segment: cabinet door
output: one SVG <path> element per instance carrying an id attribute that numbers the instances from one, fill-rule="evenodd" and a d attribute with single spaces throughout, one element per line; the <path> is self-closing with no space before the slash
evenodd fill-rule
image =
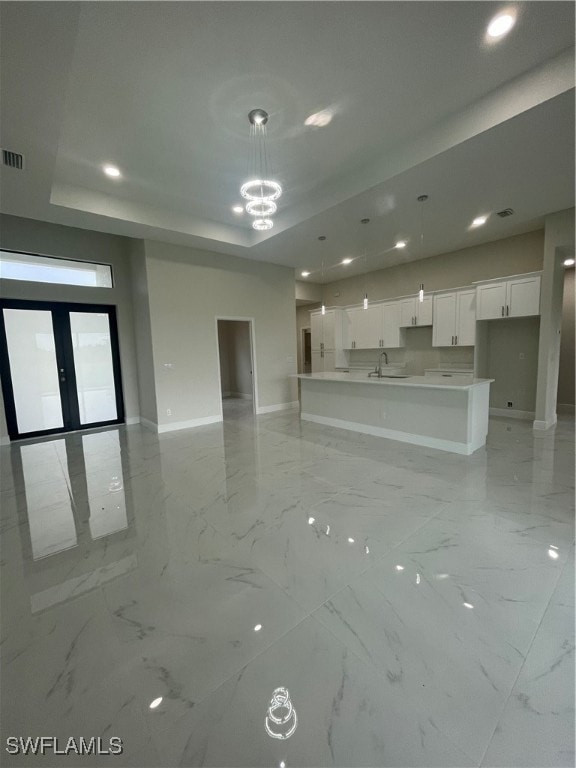
<path id="1" fill-rule="evenodd" d="M 425 297 L 421 303 L 418 299 L 415 300 L 417 323 L 420 326 L 428 326 L 433 324 L 433 309 L 432 296 Z"/>
<path id="2" fill-rule="evenodd" d="M 456 336 L 456 342 L 458 346 L 475 346 L 476 324 L 476 291 L 471 290 L 469 291 L 462 291 L 457 294 L 456 319 L 456 326 L 455 330 Z"/>
<path id="3" fill-rule="evenodd" d="M 456 315 L 457 297 L 455 293 L 434 296 L 434 316 L 432 346 L 452 346 L 454 343 L 454 338 L 456 334 Z"/>
<path id="4" fill-rule="evenodd" d="M 360 321 L 360 329 L 359 348 L 368 349 L 374 349 L 379 348 L 382 337 L 382 305 L 373 305 L 362 311 L 362 315 Z"/>
<path id="5" fill-rule="evenodd" d="M 401 313 L 400 302 L 392 302 L 383 305 L 383 349 L 397 348 L 405 346 L 404 339 L 404 331 L 400 325 L 400 315 Z"/>
<path id="6" fill-rule="evenodd" d="M 322 316 L 320 312 L 316 313 L 311 313 L 311 346 L 312 350 L 320 350 L 323 339 L 323 329 Z"/>
<path id="7" fill-rule="evenodd" d="M 495 319 L 503 317 L 505 313 L 507 286 L 506 282 L 500 282 L 478 286 L 477 291 L 477 319 L 482 320 Z"/>
<path id="8" fill-rule="evenodd" d="M 314 373 L 323 372 L 324 368 L 324 359 L 320 350 L 312 350 L 311 355 L 311 372 Z"/>
<path id="9" fill-rule="evenodd" d="M 359 348 L 362 332 L 362 327 L 363 315 L 365 311 L 363 308 L 354 308 L 347 311 L 349 323 L 348 332 L 348 349 L 354 349 Z"/>
<path id="10" fill-rule="evenodd" d="M 416 316 L 415 298 L 413 296 L 412 298 L 400 300 L 400 327 L 409 327 L 414 325 L 414 319 Z"/>
<path id="11" fill-rule="evenodd" d="M 323 323 L 323 337 L 324 349 L 335 349 L 335 314 L 334 310 L 328 310 L 324 316 L 321 315 Z"/>
<path id="12" fill-rule="evenodd" d="M 336 354 L 334 350 L 324 351 L 323 366 L 324 373 L 325 372 L 335 371 L 335 354 Z"/>
<path id="13" fill-rule="evenodd" d="M 524 316 L 538 315 L 540 311 L 540 276 L 515 279 L 508 281 L 508 288 L 507 307 L 509 316 L 515 317 Z"/>

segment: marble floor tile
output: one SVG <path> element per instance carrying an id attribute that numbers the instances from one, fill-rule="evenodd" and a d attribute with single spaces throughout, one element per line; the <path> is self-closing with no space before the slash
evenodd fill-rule
<path id="1" fill-rule="evenodd" d="M 301 421 L 296 411 L 254 417 L 247 401 L 225 403 L 225 422 L 159 436 L 139 426 L 122 426 L 0 446 L 0 640 L 2 736 L 122 737 L 124 754 L 104 761 L 89 755 L 65 764 L 133 766 L 350 766 L 569 766 L 573 749 L 574 579 L 574 428 L 568 419 L 542 435 L 516 420 L 491 419 L 487 447 L 466 458 Z M 264 725 L 275 688 L 287 687 L 298 716 L 297 730 L 286 740 L 271 738 Z M 60 755 L 3 757 L 5 765 L 64 765 Z"/>
<path id="2" fill-rule="evenodd" d="M 497 766 L 524 767 L 558 766 L 573 767 L 575 762 L 575 722 L 574 689 L 575 670 L 574 619 L 573 606 L 553 605 L 548 608 L 489 745 L 481 766 Z"/>
<path id="3" fill-rule="evenodd" d="M 384 686 L 390 697 L 404 695 L 424 719 L 429 719 L 477 764 L 481 758 L 524 659 L 522 654 L 494 635 L 477 620 L 473 611 L 446 601 L 424 574 L 415 573 L 408 568 L 401 572 L 392 566 L 384 583 L 375 588 L 372 572 L 360 578 L 334 596 L 313 614 L 323 624 L 347 647 L 382 673 Z M 391 555 L 383 559 L 388 564 Z"/>
<path id="4" fill-rule="evenodd" d="M 193 766 L 278 766 L 282 762 L 289 766 L 461 766 L 472 765 L 469 759 L 450 742 L 430 720 L 419 717 L 407 701 L 384 685 L 382 680 L 352 652 L 312 618 L 308 619 L 241 670 L 210 696 L 178 721 L 155 737 L 156 748 L 167 760 L 166 765 Z M 293 734 L 283 740 L 269 736 L 266 719 L 274 691 L 281 687 L 287 689 L 296 718 L 291 716 L 286 727 L 267 721 L 271 733 L 285 733 L 296 724 Z M 273 707 L 272 714 L 289 714 L 287 709 Z"/>

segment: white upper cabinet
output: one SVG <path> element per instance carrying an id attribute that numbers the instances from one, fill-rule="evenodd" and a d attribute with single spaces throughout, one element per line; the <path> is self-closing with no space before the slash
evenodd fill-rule
<path id="1" fill-rule="evenodd" d="M 477 319 L 480 320 L 501 318 L 505 316 L 506 298 L 506 282 L 500 282 L 477 286 Z"/>
<path id="2" fill-rule="evenodd" d="M 475 342 L 476 302 L 476 293 L 474 289 L 434 295 L 434 301 L 433 346 L 473 346 Z"/>
<path id="3" fill-rule="evenodd" d="M 377 348 L 381 345 L 382 331 L 382 305 L 377 304 L 370 306 L 366 309 L 362 307 L 354 308 L 347 310 L 347 315 L 349 323 L 348 328 L 346 346 L 349 349 L 372 349 Z"/>
<path id="4" fill-rule="evenodd" d="M 319 311 L 310 312 L 312 360 L 312 372 L 334 370 L 335 366 L 344 367 L 348 364 L 344 352 L 344 311 L 339 309 L 329 309 L 324 315 Z"/>
<path id="5" fill-rule="evenodd" d="M 514 317 L 538 315 L 540 311 L 540 275 L 525 277 L 519 277 L 501 281 L 488 283 L 477 286 L 477 320 L 497 319 L 507 317 Z"/>
<path id="6" fill-rule="evenodd" d="M 337 345 L 336 340 L 337 335 L 341 336 L 341 330 L 337 328 L 339 323 L 341 324 L 341 310 L 327 310 L 323 316 L 321 311 L 315 312 L 311 312 L 311 345 L 312 349 L 335 349 Z"/>
<path id="7" fill-rule="evenodd" d="M 476 291 L 473 289 L 458 292 L 457 297 L 456 330 L 456 346 L 474 346 L 476 338 Z"/>
<path id="8" fill-rule="evenodd" d="M 526 316 L 531 316 L 540 314 L 540 275 L 528 278 L 515 278 L 508 281 L 508 302 L 509 316 L 513 317 Z"/>
<path id="9" fill-rule="evenodd" d="M 311 346 L 312 350 L 320 350 L 321 346 L 323 343 L 323 317 L 320 312 L 310 314 L 311 334 Z"/>
<path id="10" fill-rule="evenodd" d="M 405 346 L 405 334 L 404 330 L 401 326 L 401 309 L 399 301 L 385 303 L 382 306 L 383 336 L 381 345 L 384 349 L 397 348 Z"/>
<path id="11" fill-rule="evenodd" d="M 432 319 L 433 313 L 431 296 L 425 296 L 421 303 L 417 296 L 400 300 L 400 323 L 401 327 L 425 326 L 432 325 Z"/>
<path id="12" fill-rule="evenodd" d="M 432 346 L 453 346 L 454 342 L 456 319 L 456 293 L 449 293 L 434 296 L 434 318 Z"/>

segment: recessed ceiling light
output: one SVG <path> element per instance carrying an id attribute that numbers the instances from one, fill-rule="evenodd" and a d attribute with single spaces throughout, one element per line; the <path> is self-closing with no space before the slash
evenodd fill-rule
<path id="1" fill-rule="evenodd" d="M 407 244 L 406 241 L 405 241 L 400 240 L 395 243 L 395 248 L 400 249 L 401 249 L 405 248 Z"/>
<path id="2" fill-rule="evenodd" d="M 155 699 L 149 704 L 149 709 L 154 709 L 158 707 L 161 703 L 163 701 L 163 697 L 159 697 Z"/>
<path id="3" fill-rule="evenodd" d="M 395 566 L 396 570 L 400 571 L 404 570 L 404 566 L 403 566 L 399 564 Z"/>
<path id="4" fill-rule="evenodd" d="M 117 178 L 121 176 L 120 170 L 115 166 L 111 165 L 105 165 L 104 167 L 103 165 L 103 170 L 106 175 L 112 178 Z"/>
<path id="5" fill-rule="evenodd" d="M 232 207 L 232 211 L 237 214 L 241 214 L 244 212 L 244 208 L 240 205 L 236 205 Z"/>
<path id="6" fill-rule="evenodd" d="M 341 263 L 344 265 L 350 264 L 352 262 L 352 258 L 344 258 Z"/>
<path id="7" fill-rule="evenodd" d="M 573 266 L 575 263 L 575 259 L 573 258 L 569 258 L 565 260 L 564 259 L 563 265 L 566 266 Z"/>
<path id="8" fill-rule="evenodd" d="M 471 604 L 467 602 L 463 602 L 463 606 L 469 609 L 472 609 L 474 606 Z"/>
<path id="9" fill-rule="evenodd" d="M 477 227 L 481 226 L 486 223 L 488 216 L 479 216 L 474 219 L 471 225 L 471 227 Z"/>
<path id="10" fill-rule="evenodd" d="M 255 632 L 259 632 L 262 628 L 262 626 L 261 624 L 257 624 L 256 626 L 255 624 L 254 630 Z"/>
<path id="11" fill-rule="evenodd" d="M 302 271 L 301 274 L 302 277 L 308 277 L 310 274 L 310 272 L 306 271 Z"/>
<path id="12" fill-rule="evenodd" d="M 500 38 L 509 32 L 515 24 L 516 19 L 514 14 L 510 10 L 495 16 L 488 25 L 487 32 L 488 37 L 493 38 Z"/>

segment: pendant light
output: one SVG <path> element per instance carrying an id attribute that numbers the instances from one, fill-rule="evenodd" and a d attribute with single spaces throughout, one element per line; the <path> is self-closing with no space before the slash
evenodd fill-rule
<path id="1" fill-rule="evenodd" d="M 422 204 L 421 208 L 420 225 L 420 259 L 424 258 L 423 257 L 423 211 L 424 207 Z M 424 302 L 424 284 L 420 282 L 419 295 L 419 302 Z M 416 199 L 421 203 L 425 203 L 428 199 L 428 195 L 421 195 Z"/>
<path id="2" fill-rule="evenodd" d="M 267 130 L 266 125 L 270 116 L 265 110 L 259 108 L 251 110 L 248 114 L 248 119 L 250 126 L 251 155 L 250 162 L 250 179 L 241 186 L 240 191 L 241 196 L 247 201 L 245 205 L 246 212 L 255 217 L 252 226 L 255 230 L 262 231 L 271 229 L 273 225 L 272 216 L 277 210 L 276 202 L 282 194 L 282 188 L 279 183 L 271 179 L 271 166 L 267 142 Z"/>
<path id="3" fill-rule="evenodd" d="M 326 309 L 324 297 L 324 259 L 322 256 L 321 267 L 321 275 L 322 293 L 322 297 L 321 314 L 324 315 L 326 314 Z M 318 241 L 323 242 L 326 240 L 326 236 L 322 235 L 318 237 Z"/>
<path id="4" fill-rule="evenodd" d="M 366 310 L 368 309 L 368 304 L 367 281 L 367 271 L 368 273 L 367 264 L 367 250 L 366 237 L 364 237 L 364 257 L 365 279 L 365 290 L 363 302 L 363 309 Z M 368 224 L 371 220 L 368 218 L 363 218 L 360 222 L 364 225 Z"/>

